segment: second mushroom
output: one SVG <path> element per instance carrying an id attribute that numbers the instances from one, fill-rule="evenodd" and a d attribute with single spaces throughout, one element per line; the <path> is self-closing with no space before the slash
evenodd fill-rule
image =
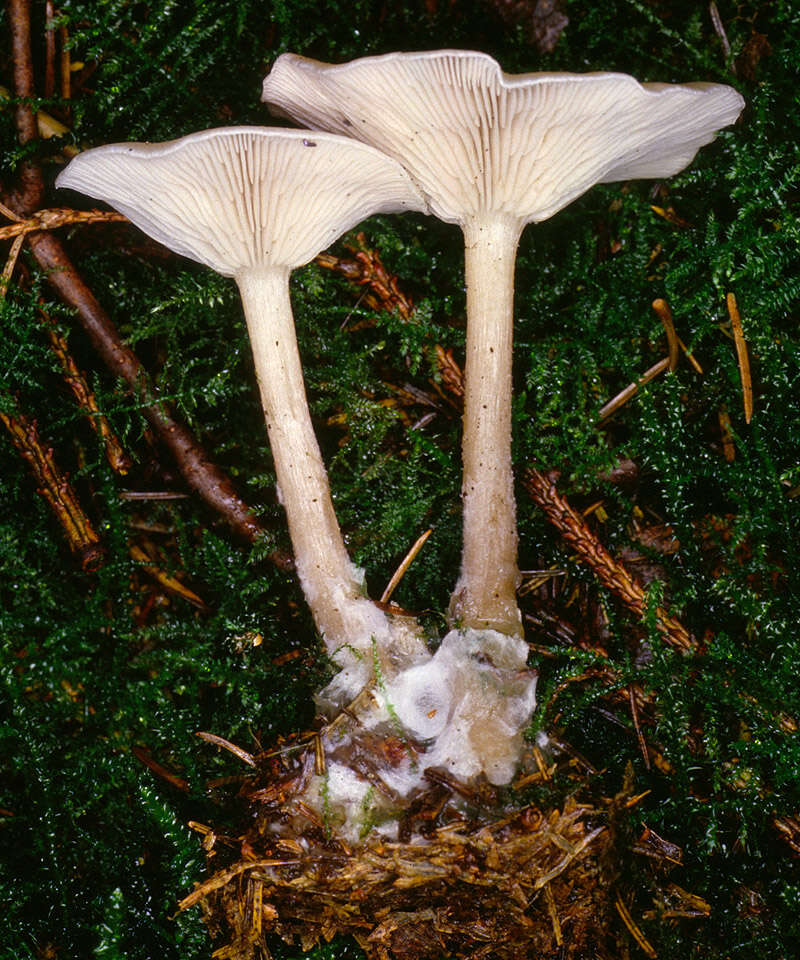
<path id="1" fill-rule="evenodd" d="M 671 176 L 684 168 L 719 129 L 735 122 L 744 104 L 732 87 L 704 82 L 684 85 L 644 83 L 618 73 L 507 75 L 489 55 L 469 51 L 443 50 L 418 53 L 395 53 L 332 66 L 289 53 L 280 56 L 264 82 L 263 98 L 277 110 L 304 125 L 357 138 L 400 160 L 419 185 L 436 216 L 460 226 L 464 232 L 467 315 L 463 449 L 463 541 L 461 574 L 451 599 L 451 619 L 464 626 L 522 636 L 522 624 L 515 596 L 519 578 L 511 448 L 512 398 L 513 289 L 516 249 L 524 225 L 548 219 L 596 183 Z"/>

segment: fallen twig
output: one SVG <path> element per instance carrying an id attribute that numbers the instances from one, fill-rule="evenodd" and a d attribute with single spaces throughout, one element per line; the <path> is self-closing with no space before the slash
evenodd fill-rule
<path id="1" fill-rule="evenodd" d="M 535 469 L 531 468 L 526 472 L 523 482 L 531 497 L 542 509 L 580 559 L 591 567 L 601 583 L 623 602 L 637 617 L 644 618 L 646 611 L 646 596 L 642 587 L 608 552 L 591 531 L 583 519 L 556 490 L 555 485 Z M 656 614 L 658 630 L 669 645 L 685 653 L 693 651 L 697 645 L 681 624 L 659 607 Z"/>
<path id="2" fill-rule="evenodd" d="M 669 347 L 669 370 L 674 371 L 677 366 L 679 354 L 679 343 L 675 329 L 670 309 L 666 301 L 662 298 L 658 298 L 652 302 L 652 308 L 662 322 L 667 336 Z"/>
<path id="3" fill-rule="evenodd" d="M 85 412 L 90 425 L 103 442 L 107 461 L 113 470 L 120 475 L 126 475 L 133 463 L 124 450 L 106 416 L 101 413 L 94 394 L 85 377 L 69 351 L 66 341 L 48 316 L 42 312 L 42 316 L 52 350 L 62 368 L 64 379 L 72 392 L 77 402 Z"/>
<path id="4" fill-rule="evenodd" d="M 132 543 L 129 547 L 130 557 L 146 572 L 158 582 L 167 592 L 181 597 L 202 611 L 207 612 L 208 608 L 204 601 L 195 593 L 174 577 L 159 567 L 151 550 L 146 549 L 146 544 Z"/>
<path id="5" fill-rule="evenodd" d="M 634 939 L 646 955 L 653 960 L 657 957 L 657 954 L 640 929 L 633 919 L 629 911 L 618 895 L 614 903 L 617 910 L 626 927 Z"/>
<path id="6" fill-rule="evenodd" d="M 7 13 L 10 28 L 12 61 L 15 92 L 18 99 L 15 117 L 20 145 L 31 143 L 38 139 L 37 119 L 31 104 L 35 94 L 31 40 L 30 3 L 26 0 L 8 0 Z M 11 207 L 21 207 L 18 211 L 26 215 L 41 206 L 44 193 L 44 185 L 37 164 L 25 160 L 19 167 L 20 188 Z"/>
<path id="7" fill-rule="evenodd" d="M 16 449 L 29 466 L 36 480 L 38 492 L 45 498 L 62 527 L 71 551 L 78 559 L 83 571 L 94 571 L 101 565 L 104 551 L 100 538 L 82 508 L 75 492 L 67 477 L 56 464 L 52 449 L 44 448 L 35 421 L 29 419 L 20 410 L 12 414 L 0 411 L 0 420 L 5 426 Z"/>
<path id="8" fill-rule="evenodd" d="M 66 208 L 51 208 L 41 210 L 24 220 L 17 217 L 12 225 L 0 228 L 0 241 L 42 230 L 50 230 L 73 224 L 82 224 L 98 222 L 128 222 L 126 217 L 122 214 L 112 211 L 91 210 L 83 211 Z"/>
<path id="9" fill-rule="evenodd" d="M 185 793 L 189 792 L 189 783 L 183 778 L 174 773 L 164 766 L 153 759 L 149 748 L 133 746 L 132 751 L 139 761 L 151 770 L 153 774 Z"/>
<path id="10" fill-rule="evenodd" d="M 317 256 L 315 264 L 338 273 L 359 286 L 366 286 L 368 291 L 364 297 L 364 302 L 373 309 L 397 313 L 405 320 L 410 320 L 414 310 L 413 301 L 400 290 L 397 283 L 397 276 L 388 272 L 382 262 L 378 250 L 368 247 L 364 233 L 360 233 L 356 236 L 358 247 L 350 248 L 354 254 L 353 258 L 339 258 L 325 252 Z"/>
<path id="11" fill-rule="evenodd" d="M 238 534 L 252 543 L 266 531 L 237 493 L 229 477 L 211 460 L 188 428 L 180 422 L 159 398 L 138 358 L 122 341 L 111 320 L 75 268 L 57 238 L 50 231 L 34 231 L 27 234 L 29 246 L 37 262 L 64 303 L 73 309 L 94 346 L 112 373 L 123 380 L 136 398 L 143 402 L 142 413 L 172 454 L 185 480 Z M 30 36 L 30 4 L 24 0 L 9 0 L 8 11 L 12 37 L 12 52 L 16 93 L 20 101 L 16 117 L 20 141 L 25 144 L 34 141 L 38 134 L 35 115 L 28 102 L 35 96 Z M 3 201 L 17 217 L 30 218 L 41 205 L 44 192 L 43 179 L 38 165 L 32 163 L 21 166 L 20 177 L 21 189 Z M 292 569 L 291 558 L 281 551 L 274 551 L 268 558 L 282 569 Z"/>
<path id="12" fill-rule="evenodd" d="M 419 552 L 422 548 L 432 532 L 432 528 L 429 528 L 416 540 L 388 583 L 380 599 L 381 603 L 388 603 L 391 596 L 404 575 Z"/>
<path id="13" fill-rule="evenodd" d="M 726 60 L 730 57 L 731 49 L 729 41 L 715 0 L 710 0 L 709 7 L 709 12 L 714 30 L 720 40 L 724 56 Z"/>

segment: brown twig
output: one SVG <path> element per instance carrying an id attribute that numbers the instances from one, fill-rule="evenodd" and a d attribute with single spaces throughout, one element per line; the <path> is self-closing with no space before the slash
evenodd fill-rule
<path id="1" fill-rule="evenodd" d="M 47 315 L 43 311 L 41 314 L 52 351 L 58 360 L 65 380 L 77 402 L 86 414 L 89 424 L 103 442 L 107 461 L 116 473 L 123 476 L 129 472 L 132 463 L 105 415 L 101 413 L 94 394 L 89 385 L 86 378 L 69 351 L 67 342 Z"/>
<path id="2" fill-rule="evenodd" d="M 679 336 L 677 342 L 692 366 L 698 374 L 702 375 L 704 372 L 702 367 L 693 354 Z"/>
<path id="3" fill-rule="evenodd" d="M 24 146 L 37 140 L 38 136 L 36 115 L 31 103 L 35 95 L 30 23 L 30 0 L 8 0 L 7 10 L 10 29 L 14 84 L 16 95 L 19 100 L 16 109 L 16 122 L 19 141 Z M 20 166 L 19 174 L 20 184 L 16 205 L 21 208 L 18 212 L 28 214 L 40 206 L 44 195 L 44 187 L 38 165 L 25 160 Z"/>
<path id="4" fill-rule="evenodd" d="M 669 349 L 669 355 L 652 366 L 634 383 L 628 385 L 600 409 L 598 416 L 598 423 L 602 423 L 632 398 L 640 387 L 644 386 L 658 375 L 666 370 L 674 371 L 677 367 L 679 356 L 679 349 L 683 349 L 695 369 L 702 373 L 700 367 L 677 336 L 670 309 L 666 301 L 658 297 L 652 304 L 652 308 L 661 321 L 667 337 Z"/>
<path id="5" fill-rule="evenodd" d="M 155 550 L 146 540 L 139 543 L 132 543 L 129 547 L 129 552 L 132 559 L 167 592 L 180 597 L 184 599 L 203 612 L 207 612 L 208 608 L 204 601 L 196 594 L 175 577 L 163 570 L 155 561 Z"/>
<path id="6" fill-rule="evenodd" d="M 433 531 L 431 527 L 422 534 L 416 540 L 391 578 L 380 599 L 381 603 L 388 603 L 393 593 L 419 552 Z"/>
<path id="7" fill-rule="evenodd" d="M 665 208 L 655 205 L 651 205 L 651 210 L 665 220 L 673 225 L 683 229 L 688 229 L 692 227 L 691 223 L 680 216 L 672 206 Z"/>
<path id="8" fill-rule="evenodd" d="M 43 232 L 30 235 L 29 245 L 38 263 L 62 301 L 74 310 L 90 340 L 110 371 L 123 380 L 136 398 L 142 401 L 141 411 L 173 456 L 186 482 L 210 506 L 225 519 L 236 533 L 253 543 L 265 530 L 235 491 L 229 477 L 209 457 L 187 427 L 160 400 L 138 358 L 122 340 L 110 318 L 74 267 L 57 238 L 50 233 Z M 284 553 L 274 552 L 269 558 L 283 570 L 291 567 L 291 560 Z"/>
<path id="9" fill-rule="evenodd" d="M 15 222 L 22 222 L 22 218 L 20 217 L 12 210 L 7 206 L 4 203 L 0 202 L 0 211 L 6 218 Z"/>
<path id="10" fill-rule="evenodd" d="M 790 817 L 785 816 L 781 817 L 774 817 L 773 824 L 779 832 L 786 843 L 798 854 L 800 854 L 800 816 L 796 816 Z"/>
<path id="11" fill-rule="evenodd" d="M 176 418 L 164 403 L 160 402 L 138 358 L 122 341 L 111 320 L 68 258 L 59 240 L 50 232 L 35 231 L 27 235 L 29 246 L 40 267 L 64 303 L 74 310 L 93 345 L 113 374 L 123 380 L 136 398 L 142 402 L 142 412 L 174 458 L 185 480 L 239 535 L 252 542 L 258 539 L 265 531 L 248 506 L 237 494 L 230 479 L 209 457 L 187 427 Z M 17 96 L 23 100 L 34 97 L 33 73 L 30 36 L 30 3 L 25 0 L 9 0 L 8 9 L 12 35 L 12 51 Z M 34 164 L 24 165 L 21 174 L 22 191 L 3 199 L 17 216 L 30 217 L 41 205 L 44 189 L 40 168 Z M 37 138 L 36 120 L 31 107 L 22 102 L 16 112 L 21 143 L 29 143 Z M 269 558 L 282 569 L 290 569 L 293 563 L 285 553 L 276 551 Z"/>
<path id="12" fill-rule="evenodd" d="M 153 759 L 149 748 L 134 746 L 132 752 L 140 762 L 150 769 L 152 773 L 183 792 L 189 792 L 189 785 L 188 781 L 174 773 L 164 766 Z"/>
<path id="13" fill-rule="evenodd" d="M 38 211 L 30 217 L 24 220 L 17 219 L 14 224 L 0 228 L 0 241 L 10 238 L 28 234 L 36 231 L 49 230 L 72 224 L 84 224 L 98 222 L 127 222 L 127 218 L 123 214 L 98 210 L 82 211 L 65 208 L 52 208 Z"/>
<path id="14" fill-rule="evenodd" d="M 709 13 L 714 30 L 720 40 L 725 59 L 729 59 L 731 52 L 731 47 L 715 0 L 710 0 L 709 7 Z"/>
<path id="15" fill-rule="evenodd" d="M 464 374 L 462 369 L 455 360 L 452 353 L 452 349 L 445 350 L 437 343 L 436 350 L 438 367 L 442 378 L 442 382 L 449 392 L 458 399 L 463 401 L 464 393 Z"/>
<path id="16" fill-rule="evenodd" d="M 368 291 L 361 300 L 375 311 L 397 312 L 406 323 L 412 320 L 415 307 L 412 300 L 399 286 L 397 276 L 388 272 L 382 262 L 378 250 L 368 246 L 365 235 L 360 232 L 357 236 L 358 248 L 352 248 L 355 256 L 351 258 L 339 258 L 327 253 L 320 254 L 315 261 L 317 265 L 337 273 L 359 286 L 366 286 Z M 453 357 L 452 349 L 446 350 L 437 343 L 434 348 L 438 367 L 445 389 L 451 394 L 450 401 L 463 401 L 464 391 L 462 370 Z M 432 384 L 435 388 L 441 392 L 438 384 Z"/>
<path id="17" fill-rule="evenodd" d="M 60 64 L 61 96 L 64 100 L 71 100 L 71 60 L 68 43 L 69 36 L 66 26 L 59 26 Z"/>
<path id="18" fill-rule="evenodd" d="M 725 407 L 721 407 L 718 412 L 718 417 L 723 453 L 726 461 L 733 462 L 736 456 L 730 417 Z"/>
<path id="19" fill-rule="evenodd" d="M 21 235 L 16 237 L 12 245 L 5 265 L 0 278 L 0 300 L 5 299 L 12 275 L 24 241 L 24 236 Z"/>
<path id="20" fill-rule="evenodd" d="M 523 482 L 533 500 L 543 509 L 547 516 L 581 560 L 589 565 L 603 585 L 622 601 L 637 617 L 644 618 L 646 611 L 646 596 L 642 587 L 628 572 L 623 565 L 616 561 L 594 535 L 582 518 L 557 491 L 554 485 L 537 470 L 530 468 L 526 473 Z M 672 647 L 684 653 L 694 651 L 696 644 L 684 627 L 659 607 L 656 616 L 658 629 L 665 641 Z"/>
<path id="21" fill-rule="evenodd" d="M 633 684 L 629 684 L 628 689 L 630 708 L 633 723 L 637 738 L 646 768 L 650 770 L 650 761 L 647 743 L 640 726 L 636 694 L 637 692 Z"/>
<path id="22" fill-rule="evenodd" d="M 55 27 L 54 23 L 55 15 L 53 0 L 46 0 L 45 44 L 46 50 L 44 92 L 45 98 L 49 99 L 53 97 L 55 92 L 55 60 L 56 48 Z"/>
<path id="23" fill-rule="evenodd" d="M 646 955 L 653 960 L 658 956 L 652 945 L 647 940 L 643 933 L 633 919 L 629 911 L 619 896 L 617 896 L 615 902 L 616 908 L 622 920 L 634 939 Z"/>
<path id="24" fill-rule="evenodd" d="M 256 767 L 256 762 L 251 754 L 229 741 L 215 734 L 204 731 L 197 731 L 196 736 L 206 741 L 223 748 L 232 753 L 248 765 L 252 767 Z"/>
<path id="25" fill-rule="evenodd" d="M 396 275 L 388 273 L 376 249 L 368 247 L 364 233 L 360 233 L 356 236 L 358 247 L 350 248 L 354 254 L 354 258 L 339 258 L 326 253 L 320 254 L 315 261 L 318 266 L 331 270 L 343 276 L 354 284 L 367 287 L 367 292 L 362 301 L 373 309 L 397 313 L 407 322 L 412 316 L 414 309 L 413 301 L 399 289 Z"/>
<path id="26" fill-rule="evenodd" d="M 45 498 L 62 527 L 71 550 L 78 559 L 84 571 L 95 571 L 102 562 L 104 550 L 99 537 L 80 505 L 76 494 L 68 479 L 55 462 L 52 449 L 44 448 L 35 421 L 29 419 L 20 411 L 11 414 L 0 411 L 0 421 L 4 424 L 17 451 L 28 464 L 35 478 L 39 493 Z"/>

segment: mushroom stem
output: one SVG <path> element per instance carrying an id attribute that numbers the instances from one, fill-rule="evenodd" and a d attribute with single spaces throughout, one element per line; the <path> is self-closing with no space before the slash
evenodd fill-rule
<path id="1" fill-rule="evenodd" d="M 327 476 L 309 414 L 289 295 L 289 268 L 278 266 L 253 268 L 239 272 L 236 277 L 244 307 L 257 376 L 276 473 L 279 496 L 286 513 L 299 578 L 312 615 L 331 655 L 346 643 L 358 649 L 369 649 L 371 638 L 386 631 L 385 615 L 362 594 L 363 576 L 349 558 L 334 511 Z"/>
<path id="2" fill-rule="evenodd" d="M 463 433 L 463 545 L 461 573 L 450 603 L 450 616 L 463 626 L 522 635 L 521 618 L 516 602 L 517 577 L 517 536 L 511 455 L 513 296 L 515 254 L 522 226 L 514 217 L 494 216 L 469 221 L 464 225 L 467 299 L 467 328 Z"/>

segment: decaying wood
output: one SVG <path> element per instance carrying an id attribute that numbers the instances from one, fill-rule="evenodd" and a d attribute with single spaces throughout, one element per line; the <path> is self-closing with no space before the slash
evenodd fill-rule
<path id="1" fill-rule="evenodd" d="M 241 960 L 270 955 L 265 937 L 271 932 L 305 950 L 338 934 L 352 934 L 371 960 L 490 956 L 506 960 L 555 955 L 578 958 L 590 948 L 596 958 L 605 958 L 614 879 L 606 862 L 613 842 L 606 809 L 570 800 L 549 810 L 530 805 L 502 807 L 494 793 L 456 782 L 443 771 L 431 771 L 431 791 L 413 802 L 407 837 L 399 841 L 373 834 L 353 850 L 304 805 L 301 793 L 304 777 L 315 764 L 313 744 L 306 742 L 301 750 L 275 752 L 257 757 L 261 770 L 241 792 L 255 802 L 252 826 L 241 838 L 219 836 L 210 828 L 202 828 L 212 874 L 179 904 L 182 910 L 201 902 L 210 929 L 220 942 L 215 956 Z M 243 859 L 230 862 L 239 848 Z M 495 805 L 482 806 L 482 797 Z"/>

